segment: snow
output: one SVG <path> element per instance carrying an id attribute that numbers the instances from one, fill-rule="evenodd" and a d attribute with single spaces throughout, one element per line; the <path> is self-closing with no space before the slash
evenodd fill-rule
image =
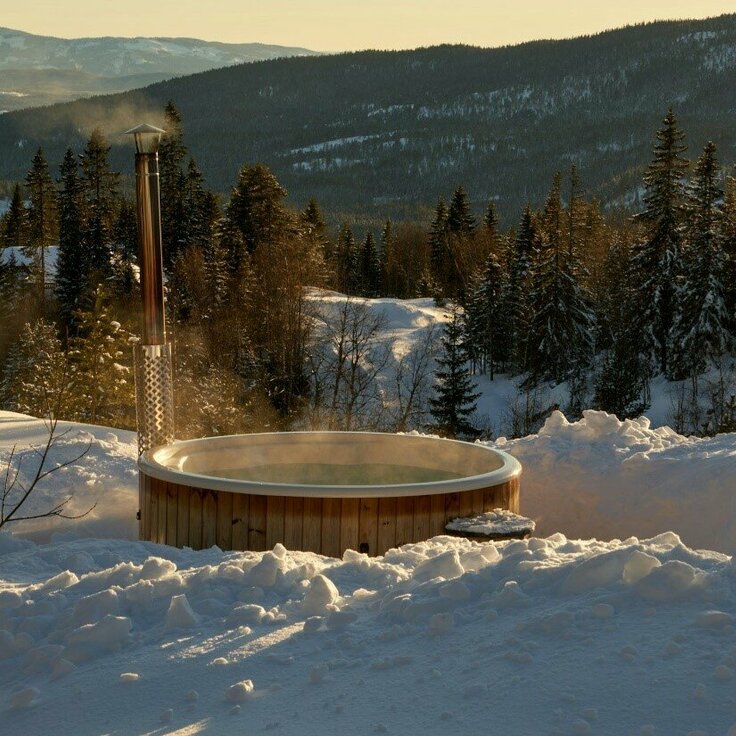
<path id="1" fill-rule="evenodd" d="M 493 536 L 527 534 L 534 532 L 536 522 L 532 520 L 514 513 L 505 509 L 496 509 L 488 512 L 471 517 L 454 519 L 445 525 L 445 530 L 464 534 L 488 536 Z"/>
<path id="2" fill-rule="evenodd" d="M 683 437 L 667 427 L 653 428 L 646 417 L 623 421 L 603 412 L 587 411 L 579 422 L 568 423 L 560 412 L 553 413 L 538 434 L 507 441 L 502 438 L 491 444 L 513 454 L 523 465 L 521 512 L 536 521 L 538 534 L 545 535 L 560 531 L 570 536 L 605 538 L 654 535 L 666 529 L 675 529 L 689 545 L 731 553 L 736 552 L 736 434 L 723 434 L 710 438 Z"/>
<path id="3" fill-rule="evenodd" d="M 719 553 L 688 549 L 673 532 L 651 538 L 620 541 L 572 540 L 562 535 L 482 545 L 462 538 L 440 537 L 372 558 L 350 551 L 340 560 L 278 548 L 266 553 L 180 550 L 137 541 L 77 539 L 40 545 L 3 536 L 0 576 L 14 603 L 0 607 L 0 690 L 7 733 L 46 734 L 62 723 L 69 733 L 213 733 L 276 731 L 287 734 L 370 732 L 445 734 L 503 724 L 504 734 L 726 733 L 736 722 L 732 676 L 736 665 L 736 569 L 733 559 Z M 247 576 L 266 560 L 277 560 L 277 575 L 253 587 Z M 235 611 L 249 610 L 248 626 Z M 70 560 L 78 572 L 65 576 Z"/>
<path id="4" fill-rule="evenodd" d="M 736 547 L 736 433 L 705 439 L 682 436 L 645 418 L 623 421 L 591 410 L 575 423 L 554 411 L 536 435 L 490 443 L 515 455 L 523 464 L 521 511 L 537 523 L 535 538 L 484 543 L 444 535 L 372 558 L 349 549 L 340 560 L 287 549 L 281 544 L 266 552 L 192 551 L 137 541 L 137 448 L 133 432 L 62 422 L 55 461 L 87 451 L 81 461 L 48 477 L 33 498 L 34 511 L 73 493 L 75 510 L 97 505 L 84 520 L 27 522 L 0 533 L 0 699 L 4 732 L 31 736 L 61 731 L 81 736 L 96 734 L 218 734 L 274 732 L 284 734 L 401 733 L 442 734 L 500 730 L 511 736 L 546 734 L 729 736 L 736 734 L 736 557 L 729 556 Z M 444 314 L 427 300 L 375 300 L 396 357 L 412 348 Z M 4 411 L 0 415 L 0 459 L 46 440 L 43 421 Z M 339 308 L 340 295 L 323 295 L 324 303 Z"/>

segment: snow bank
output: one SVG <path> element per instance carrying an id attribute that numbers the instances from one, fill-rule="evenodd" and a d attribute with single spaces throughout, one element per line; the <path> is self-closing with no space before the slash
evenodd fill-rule
<path id="1" fill-rule="evenodd" d="M 58 532 L 68 536 L 137 538 L 137 524 L 136 520 L 138 485 L 136 462 L 138 454 L 135 433 L 106 427 L 59 421 L 56 434 L 59 438 L 52 449 L 47 467 L 76 457 L 87 450 L 82 459 L 70 466 L 50 475 L 39 484 L 24 508 L 24 514 L 42 513 L 68 496 L 74 496 L 67 509 L 71 513 L 82 513 L 97 504 L 89 515 L 80 520 L 42 519 L 10 525 L 14 532 L 45 542 Z M 43 447 L 48 439 L 48 433 L 43 420 L 12 412 L 0 411 L 0 468 L 13 447 L 22 455 L 21 478 L 25 481 L 37 467 L 37 460 L 31 447 Z"/>
<path id="2" fill-rule="evenodd" d="M 569 540 L 561 534 L 511 542 L 483 544 L 446 536 L 392 550 L 382 559 L 350 551 L 340 560 L 277 548 L 265 553 L 178 550 L 141 542 L 78 540 L 40 545 L 20 540 L 0 558 L 0 704 L 7 733 L 47 734 L 59 727 L 76 734 L 152 732 L 165 723 L 165 732 L 223 734 L 272 730 L 288 734 L 338 734 L 346 731 L 439 734 L 471 732 L 499 722 L 506 734 L 726 733 L 736 721 L 733 678 L 736 667 L 736 562 L 722 554 L 689 550 L 673 532 L 648 539 L 606 542 Z"/>
<path id="3" fill-rule="evenodd" d="M 582 420 L 570 424 L 560 412 L 554 412 L 537 435 L 507 441 L 502 438 L 492 444 L 516 456 L 523 465 L 521 504 L 522 513 L 536 520 L 538 534 L 544 535 L 559 531 L 571 537 L 625 538 L 631 535 L 647 537 L 672 528 L 691 546 L 733 553 L 736 549 L 736 434 L 725 434 L 705 439 L 680 436 L 668 427 L 651 428 L 648 418 L 622 421 L 604 412 L 586 411 Z"/>

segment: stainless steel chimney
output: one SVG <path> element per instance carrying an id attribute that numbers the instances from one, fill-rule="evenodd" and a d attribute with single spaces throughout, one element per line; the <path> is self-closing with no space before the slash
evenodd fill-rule
<path id="1" fill-rule="evenodd" d="M 138 440 L 139 453 L 160 445 L 169 444 L 174 438 L 173 394 L 171 348 L 166 339 L 158 152 L 160 137 L 165 131 L 146 123 L 126 132 L 134 136 L 136 150 L 135 160 L 138 233 L 138 259 L 143 308 L 142 336 L 134 351 Z"/>

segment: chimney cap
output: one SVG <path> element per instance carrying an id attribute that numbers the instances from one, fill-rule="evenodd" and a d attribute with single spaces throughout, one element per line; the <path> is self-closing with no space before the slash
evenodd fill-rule
<path id="1" fill-rule="evenodd" d="M 130 134 L 134 136 L 137 153 L 155 153 L 158 149 L 161 136 L 167 131 L 147 123 L 142 123 L 125 132 L 126 135 Z"/>

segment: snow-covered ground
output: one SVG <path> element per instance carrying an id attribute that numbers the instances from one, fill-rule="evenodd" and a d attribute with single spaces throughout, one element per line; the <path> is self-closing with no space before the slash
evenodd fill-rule
<path id="1" fill-rule="evenodd" d="M 399 733 L 404 734 L 499 733 L 522 736 L 556 734 L 736 736 L 736 558 L 684 545 L 735 549 L 736 434 L 700 441 L 593 411 L 571 425 L 555 413 L 539 435 L 500 444 L 523 462 L 522 509 L 538 521 L 537 537 L 524 541 L 482 544 L 444 536 L 371 558 L 350 551 L 340 560 L 277 548 L 265 553 L 180 550 L 134 541 L 136 498 L 134 436 L 105 428 L 69 425 L 58 450 L 72 455 L 91 445 L 80 463 L 51 477 L 35 504 L 73 492 L 79 508 L 100 501 L 90 517 L 25 537 L 0 532 L 0 732 L 11 734 L 219 734 L 272 732 L 287 734 Z M 0 415 L 0 450 L 45 440 L 43 422 L 7 413 Z"/>
<path id="2" fill-rule="evenodd" d="M 381 350 L 391 344 L 391 358 L 379 374 L 383 390 L 388 397 L 395 393 L 395 374 L 398 362 L 413 349 L 420 349 L 426 341 L 428 331 L 433 330 L 436 339 L 433 355 L 437 356 L 440 350 L 439 341 L 443 326 L 449 319 L 448 307 L 437 307 L 431 298 L 409 299 L 380 298 L 374 299 L 352 298 L 354 304 L 363 305 L 367 315 L 366 321 L 381 320 L 374 344 Z M 522 377 L 496 373 L 492 381 L 485 375 L 473 375 L 479 397 L 473 422 L 493 437 L 513 434 L 512 411 L 521 408 L 527 399 L 518 388 Z M 678 396 L 683 387 L 682 382 L 670 382 L 659 375 L 650 384 L 650 405 L 646 413 L 652 427 L 672 426 L 677 406 Z M 569 391 L 566 382 L 558 385 L 542 385 L 534 392 L 536 404 L 533 413 L 542 412 L 556 405 L 564 409 L 569 403 Z M 343 294 L 314 288 L 309 295 L 326 321 L 335 323 L 346 299 Z M 701 421 L 705 419 L 708 406 L 708 383 L 718 381 L 719 373 L 715 369 L 701 377 L 700 387 Z M 736 380 L 736 368 L 732 360 L 724 359 L 723 377 L 727 385 Z M 592 400 L 594 378 L 590 375 L 587 400 Z M 686 396 L 690 386 L 685 382 Z M 727 396 L 733 389 L 729 388 L 725 392 Z"/>

